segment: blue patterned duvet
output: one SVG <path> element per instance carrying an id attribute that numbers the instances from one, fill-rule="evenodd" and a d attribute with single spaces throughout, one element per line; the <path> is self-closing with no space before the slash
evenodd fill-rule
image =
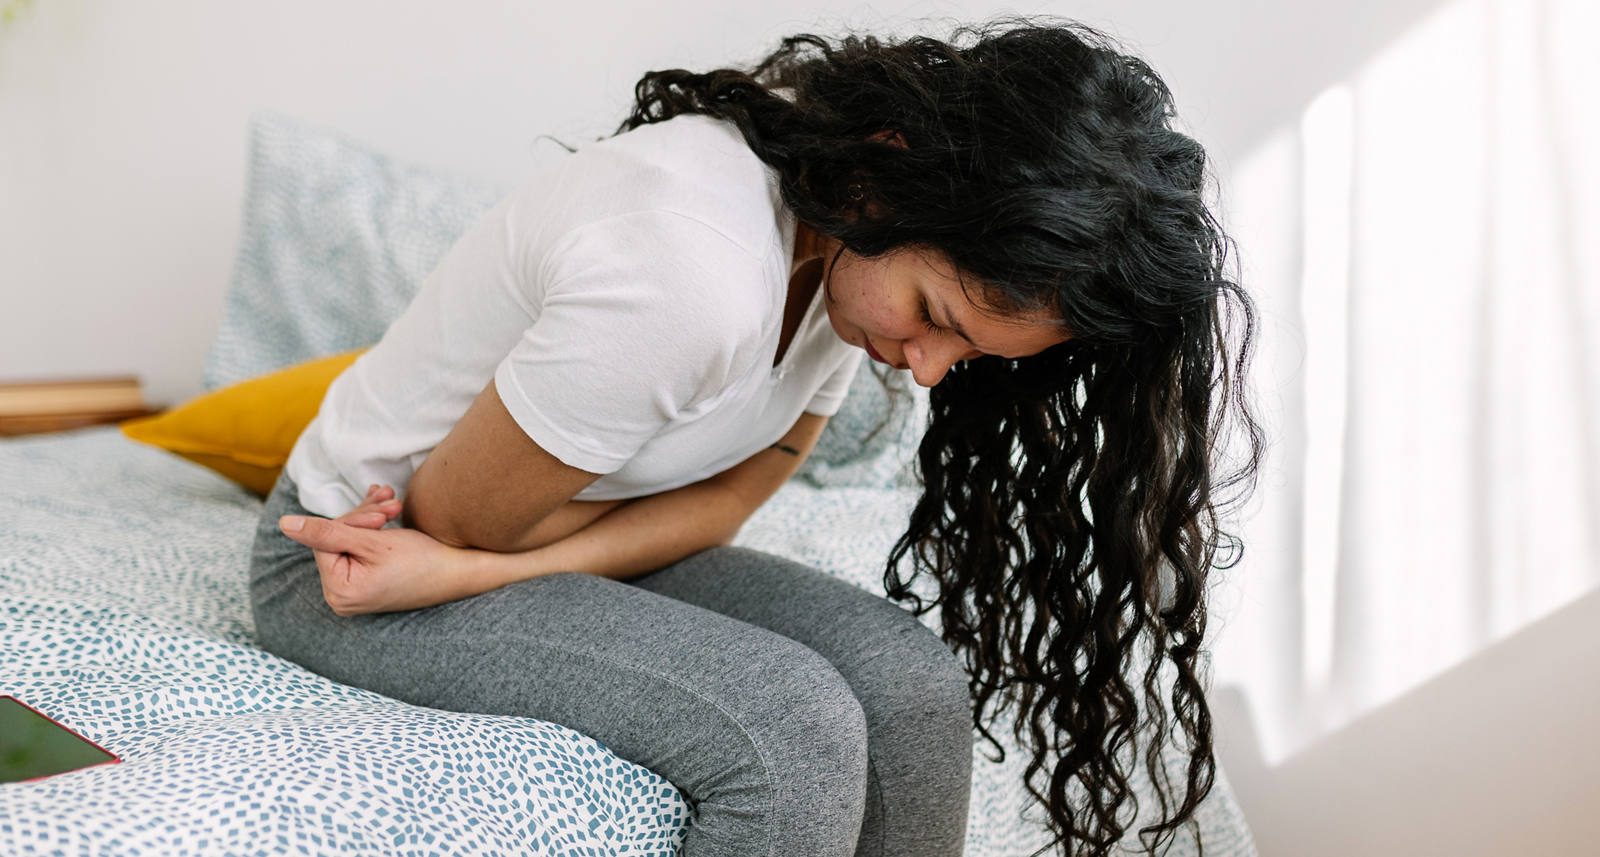
<path id="1" fill-rule="evenodd" d="M 565 727 L 524 718 L 470 715 L 424 709 L 331 682 L 253 647 L 245 578 L 248 549 L 260 501 L 207 469 L 126 439 L 112 427 L 0 441 L 0 694 L 13 694 L 121 756 L 123 761 L 28 783 L 0 785 L 0 854 L 128 855 L 295 854 L 452 855 L 673 855 L 691 811 L 670 783 Z M 801 559 L 881 593 L 881 563 L 912 498 L 902 490 L 816 487 L 789 484 L 746 527 L 738 543 Z M 993 765 L 977 747 L 968 857 L 1021 857 L 1043 842 L 1039 828 L 1019 820 L 1021 753 Z M 1206 855 L 1254 855 L 1253 845 L 1224 781 L 1201 810 Z M 1172 854 L 1193 854 L 1193 844 L 1181 841 Z"/>

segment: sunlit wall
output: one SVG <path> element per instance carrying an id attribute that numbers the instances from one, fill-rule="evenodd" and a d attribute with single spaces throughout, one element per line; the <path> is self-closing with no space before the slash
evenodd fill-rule
<path id="1" fill-rule="evenodd" d="M 1240 160 L 1228 181 L 1228 222 L 1240 245 L 1246 278 L 1263 304 L 1260 394 L 1276 445 L 1246 530 L 1252 552 L 1236 575 L 1217 658 L 1220 682 L 1244 687 L 1265 756 L 1275 760 L 1440 673 L 1600 583 L 1600 157 L 1600 118 L 1593 108 L 1600 75 L 1593 37 L 1600 33 L 1600 6 L 1583 0 L 1458 0 L 1445 4 L 1350 75 L 1309 100 L 1296 123 L 1282 127 Z"/>

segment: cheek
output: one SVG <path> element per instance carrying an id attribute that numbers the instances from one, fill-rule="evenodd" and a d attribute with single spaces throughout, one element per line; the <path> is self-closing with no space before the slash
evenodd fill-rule
<path id="1" fill-rule="evenodd" d="M 880 291 L 868 293 L 859 309 L 858 318 L 878 336 L 899 339 L 911 338 L 915 331 L 915 313 L 893 300 L 891 296 Z"/>
<path id="2" fill-rule="evenodd" d="M 899 339 L 908 338 L 907 327 L 903 316 L 894 312 L 887 308 L 880 305 L 874 308 L 870 315 L 870 324 L 879 335 Z"/>
<path id="3" fill-rule="evenodd" d="M 881 280 L 869 274 L 853 280 L 848 291 L 850 315 L 860 324 L 881 335 L 893 334 L 899 336 L 904 325 L 903 313 L 897 309 Z"/>

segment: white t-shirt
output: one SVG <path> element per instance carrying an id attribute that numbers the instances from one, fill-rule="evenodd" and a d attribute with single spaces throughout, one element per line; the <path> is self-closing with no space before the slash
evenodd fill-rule
<path id="1" fill-rule="evenodd" d="M 690 113 L 591 144 L 501 201 L 459 239 L 381 340 L 335 380 L 285 466 L 309 512 L 335 518 L 358 505 L 370 483 L 392 484 L 401 498 L 412 475 L 492 378 L 506 408 L 529 437 L 564 463 L 602 476 L 576 496 L 585 500 L 623 499 L 667 491 L 724 471 L 781 438 L 804 411 L 831 417 L 844 398 L 863 352 L 837 338 L 818 289 L 780 364 L 773 366 L 784 314 L 795 238 L 795 219 L 779 195 L 777 173 L 755 156 L 730 121 Z"/>

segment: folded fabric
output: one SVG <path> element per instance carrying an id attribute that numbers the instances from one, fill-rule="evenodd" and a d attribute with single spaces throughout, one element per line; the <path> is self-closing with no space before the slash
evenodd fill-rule
<path id="1" fill-rule="evenodd" d="M 217 390 L 157 415 L 125 421 L 119 425 L 127 437 L 170 451 L 213 470 L 261 496 L 268 494 L 282 470 L 297 439 L 318 412 L 329 385 L 367 349 L 358 349 L 306 362 Z"/>

